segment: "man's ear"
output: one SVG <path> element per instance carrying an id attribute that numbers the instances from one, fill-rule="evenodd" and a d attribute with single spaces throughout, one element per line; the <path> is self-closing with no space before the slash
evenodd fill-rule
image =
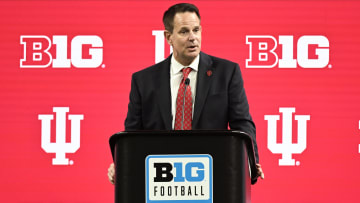
<path id="1" fill-rule="evenodd" d="M 164 36 L 167 42 L 171 47 L 172 45 L 171 34 L 173 33 L 171 33 L 167 30 L 164 31 Z"/>

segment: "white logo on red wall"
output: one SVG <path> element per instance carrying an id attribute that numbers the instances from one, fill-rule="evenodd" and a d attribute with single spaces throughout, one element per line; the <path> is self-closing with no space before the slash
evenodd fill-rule
<path id="1" fill-rule="evenodd" d="M 103 58 L 103 41 L 99 36 L 93 35 L 83 35 L 75 36 L 68 44 L 68 36 L 64 35 L 53 35 L 51 40 L 48 36 L 42 35 L 22 35 L 20 38 L 20 43 L 23 49 L 23 57 L 20 61 L 20 68 L 45 68 L 49 67 L 58 68 L 70 68 L 71 66 L 78 68 L 96 68 L 101 65 L 104 69 Z M 68 54 L 68 50 L 70 50 L 70 54 Z"/>
<path id="2" fill-rule="evenodd" d="M 158 63 L 165 59 L 165 43 L 164 30 L 152 30 L 152 35 L 155 36 L 155 63 Z M 173 50 L 172 46 L 169 46 L 169 50 L 170 54 L 174 51 Z"/>
<path id="3" fill-rule="evenodd" d="M 294 36 L 290 35 L 279 35 L 278 40 L 273 36 L 267 35 L 246 35 L 246 42 L 249 46 L 249 57 L 246 61 L 246 68 L 274 68 L 276 65 L 279 68 L 296 68 L 299 66 L 303 68 L 318 68 L 333 67 L 329 63 L 329 41 L 327 37 L 320 35 L 307 35 L 301 36 L 295 43 L 294 40 Z"/>
<path id="4" fill-rule="evenodd" d="M 277 154 L 282 154 L 282 158 L 278 161 L 280 166 L 295 166 L 295 161 L 292 157 L 292 154 L 299 154 L 303 152 L 306 148 L 307 125 L 307 121 L 310 120 L 310 115 L 295 115 L 294 118 L 297 122 L 297 130 L 298 128 L 297 137 L 297 143 L 293 143 L 293 113 L 295 113 L 295 108 L 293 107 L 288 108 L 280 107 L 278 112 L 282 113 L 282 142 L 277 144 L 277 122 L 280 118 L 280 115 L 265 115 L 265 119 L 268 123 L 268 148 L 272 153 Z M 297 160 L 296 165 L 298 165 L 301 163 Z"/>
<path id="5" fill-rule="evenodd" d="M 52 159 L 52 165 L 72 165 L 73 161 L 66 158 L 66 153 L 75 153 L 80 147 L 80 121 L 84 119 L 84 115 L 78 114 L 79 115 L 71 114 L 67 116 L 71 122 L 71 142 L 66 142 L 66 115 L 69 111 L 69 107 L 53 107 L 53 111 L 56 115 L 56 142 L 51 143 L 51 122 L 54 118 L 54 114 L 39 114 L 38 118 L 41 122 L 41 146 L 44 151 L 48 153 L 55 153 L 55 158 Z"/>

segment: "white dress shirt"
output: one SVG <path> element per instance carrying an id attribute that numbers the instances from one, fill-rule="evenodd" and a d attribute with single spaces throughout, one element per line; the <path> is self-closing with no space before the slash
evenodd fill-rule
<path id="1" fill-rule="evenodd" d="M 190 80 L 190 84 L 192 96 L 192 116 L 194 112 L 195 97 L 196 95 L 196 85 L 199 61 L 199 55 L 195 58 L 193 62 L 188 66 L 184 66 L 177 61 L 176 60 L 173 54 L 171 58 L 170 71 L 170 80 L 172 109 L 172 128 L 174 129 L 176 110 L 176 102 L 179 86 L 181 81 L 183 77 L 182 69 L 184 68 L 191 67 L 192 69 L 188 77 Z"/>

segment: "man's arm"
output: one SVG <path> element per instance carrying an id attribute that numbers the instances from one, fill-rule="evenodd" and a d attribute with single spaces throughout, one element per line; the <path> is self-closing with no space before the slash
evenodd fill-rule
<path id="1" fill-rule="evenodd" d="M 253 141 L 254 149 L 255 153 L 256 163 L 260 163 L 259 162 L 258 150 L 256 140 L 256 130 L 255 125 L 253 121 L 249 112 L 249 106 L 243 84 L 243 80 L 239 66 L 236 64 L 232 75 L 232 79 L 230 81 L 228 94 L 229 102 L 229 124 L 230 128 L 243 131 L 249 134 Z"/>
<path id="2" fill-rule="evenodd" d="M 141 106 L 141 99 L 137 83 L 136 82 L 136 78 L 133 73 L 131 84 L 131 87 L 129 99 L 128 110 L 127 116 L 125 120 L 125 131 L 138 130 L 143 129 L 141 116 L 142 115 Z M 108 177 L 109 181 L 113 184 L 115 183 L 115 167 L 114 163 L 111 163 L 108 169 Z"/>
<path id="3" fill-rule="evenodd" d="M 259 163 L 259 158 L 257 145 L 256 138 L 256 130 L 255 125 L 253 121 L 249 112 L 249 106 L 243 84 L 243 80 L 241 74 L 240 67 L 236 64 L 232 79 L 231 78 L 229 89 L 229 124 L 230 128 L 243 131 L 247 133 L 252 137 L 255 155 L 257 171 L 257 176 L 261 177 L 261 179 L 264 179 L 264 174 L 260 164 Z"/>
<path id="4" fill-rule="evenodd" d="M 125 131 L 135 130 L 139 130 L 143 129 L 142 120 L 141 100 L 141 98 L 135 74 L 133 74 L 131 82 L 131 87 L 129 99 L 128 110 L 127 116 L 125 120 Z"/>

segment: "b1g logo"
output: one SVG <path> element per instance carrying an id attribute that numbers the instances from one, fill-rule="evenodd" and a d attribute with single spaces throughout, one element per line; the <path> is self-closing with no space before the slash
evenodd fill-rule
<path id="1" fill-rule="evenodd" d="M 212 203 L 212 187 L 213 189 L 212 180 L 212 157 L 209 155 L 149 155 L 146 159 L 146 203 L 168 203 L 180 200 L 184 202 Z"/>
<path id="2" fill-rule="evenodd" d="M 331 68 L 331 64 L 329 64 L 329 41 L 327 37 L 319 35 L 305 35 L 300 37 L 297 42 L 297 59 L 294 58 L 294 37 L 291 35 L 280 35 L 277 42 L 275 37 L 268 35 L 248 35 L 246 38 L 246 42 L 249 46 L 249 59 L 246 59 L 246 68 L 274 68 L 277 64 L 279 68 L 297 68 L 298 65 L 303 68 L 323 68 L 327 67 Z M 281 57 L 280 59 L 278 55 L 275 51 L 278 47 L 278 42 L 282 46 Z"/>
<path id="3" fill-rule="evenodd" d="M 40 35 L 22 35 L 20 38 L 20 44 L 23 45 L 23 57 L 20 61 L 20 68 L 47 68 L 52 64 L 52 68 L 70 68 L 72 64 L 75 68 L 96 68 L 100 66 L 104 67 L 103 60 L 103 41 L 99 36 L 91 35 L 83 35 L 75 36 L 71 41 L 71 59 L 68 59 L 68 36 L 64 35 L 56 35 L 52 36 L 52 42 L 48 36 Z M 50 51 L 52 44 L 56 45 L 56 50 L 50 53 Z"/>

